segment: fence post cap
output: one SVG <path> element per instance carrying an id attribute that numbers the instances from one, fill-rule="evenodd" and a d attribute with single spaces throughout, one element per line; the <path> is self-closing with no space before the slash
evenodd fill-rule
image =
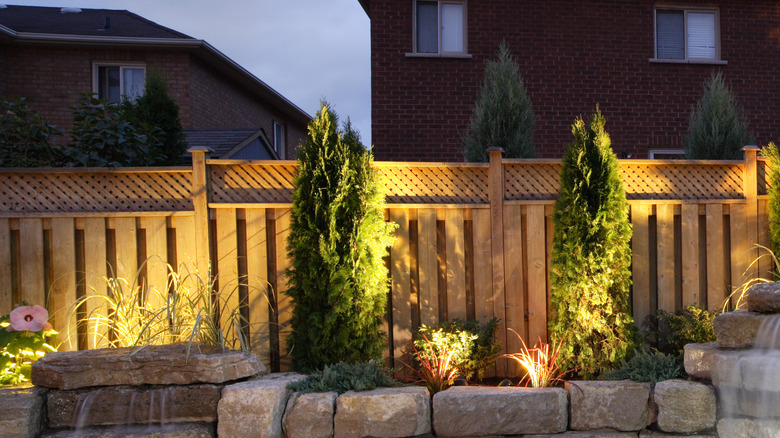
<path id="1" fill-rule="evenodd" d="M 503 153 L 504 151 L 504 149 L 499 147 L 490 147 L 486 150 L 489 152 L 498 152 Z"/>
<path id="2" fill-rule="evenodd" d="M 744 151 L 761 150 L 759 149 L 761 148 L 755 145 L 747 145 L 742 148 L 743 152 Z"/>
<path id="3" fill-rule="evenodd" d="M 215 151 L 211 148 L 207 146 L 195 146 L 188 149 L 187 148 L 187 152 L 193 153 L 200 152 L 211 153 Z"/>

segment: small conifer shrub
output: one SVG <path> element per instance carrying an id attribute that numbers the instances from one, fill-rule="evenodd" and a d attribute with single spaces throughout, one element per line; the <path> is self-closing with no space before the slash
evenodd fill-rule
<path id="1" fill-rule="evenodd" d="M 769 197 L 769 222 L 771 249 L 774 254 L 780 254 L 780 152 L 774 143 L 770 143 L 761 149 L 761 155 L 767 159 L 766 166 L 766 175 L 769 182 L 767 190 Z"/>
<path id="2" fill-rule="evenodd" d="M 394 380 L 379 360 L 372 360 L 367 362 L 352 364 L 341 362 L 331 365 L 327 365 L 321 370 L 313 371 L 306 379 L 289 384 L 288 388 L 300 393 L 325 392 L 336 392 L 340 394 L 351 390 L 358 391 L 372 390 L 378 387 L 391 387 L 398 386 L 402 384 Z"/>
<path id="3" fill-rule="evenodd" d="M 485 162 L 489 160 L 488 147 L 498 147 L 503 149 L 507 158 L 532 158 L 534 154 L 533 138 L 534 134 L 535 118 L 531 102 L 527 94 L 517 62 L 503 42 L 498 51 L 498 60 L 487 61 L 484 83 L 479 97 L 475 105 L 469 128 L 463 138 L 465 160 L 472 162 Z"/>
<path id="4" fill-rule="evenodd" d="M 629 243 L 631 236 L 631 227 L 628 221 L 629 206 L 626 200 L 616 156 L 612 150 L 609 136 L 604 128 L 605 120 L 598 109 L 588 124 L 580 117 L 571 128 L 575 139 L 566 149 L 561 172 L 561 194 L 555 205 L 553 218 L 554 229 L 551 274 L 552 286 L 550 334 L 553 339 L 563 339 L 559 356 L 567 358 L 562 369 L 579 369 L 579 373 L 589 378 L 619 364 L 633 349 L 635 333 L 629 301 L 631 250 Z"/>
<path id="5" fill-rule="evenodd" d="M 741 160 L 743 156 L 742 147 L 753 142 L 753 137 L 748 131 L 748 122 L 735 97 L 726 83 L 721 72 L 711 74 L 710 78 L 704 84 L 704 93 L 692 111 L 690 116 L 688 136 L 685 145 L 686 154 L 689 159 Z"/>
<path id="6" fill-rule="evenodd" d="M 337 362 L 357 363 L 380 358 L 385 344 L 385 337 L 380 324 L 385 313 L 388 288 L 388 272 L 383 260 L 392 241 L 395 224 L 384 222 L 384 196 L 373 168 L 373 155 L 360 144 L 359 136 L 348 123 L 339 131 L 337 117 L 325 102 L 316 118 L 310 123 L 306 140 L 300 148 L 295 183 L 288 250 L 292 265 L 288 272 L 288 294 L 292 301 L 291 333 L 288 344 L 295 368 L 299 370 L 315 370 Z"/>

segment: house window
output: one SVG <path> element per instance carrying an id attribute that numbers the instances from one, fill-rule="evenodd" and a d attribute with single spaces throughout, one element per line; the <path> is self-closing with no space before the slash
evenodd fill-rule
<path id="1" fill-rule="evenodd" d="M 430 1 L 416 0 L 415 5 L 415 52 L 425 54 L 466 53 L 466 6 L 464 1 Z"/>
<path id="2" fill-rule="evenodd" d="M 720 59 L 719 36 L 719 18 L 717 10 L 709 9 L 677 9 L 657 8 L 655 12 L 656 36 L 656 59 L 660 60 L 681 61 L 716 61 Z"/>
<path id="3" fill-rule="evenodd" d="M 285 124 L 275 121 L 274 122 L 274 148 L 276 152 L 280 159 L 285 159 L 285 154 L 286 139 L 285 132 L 286 128 Z"/>
<path id="4" fill-rule="evenodd" d="M 145 83 L 145 66 L 141 64 L 121 65 L 103 65 L 99 64 L 94 66 L 94 92 L 102 99 L 106 100 L 111 103 L 119 103 L 124 95 L 131 101 L 143 94 Z"/>

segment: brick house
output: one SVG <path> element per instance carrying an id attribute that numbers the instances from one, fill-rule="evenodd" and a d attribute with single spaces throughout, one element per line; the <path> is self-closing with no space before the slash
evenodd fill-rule
<path id="1" fill-rule="evenodd" d="M 233 153 L 222 158 L 294 158 L 296 147 L 306 135 L 306 127 L 311 116 L 205 41 L 196 39 L 152 22 L 128 11 L 116 10 L 14 6 L 0 7 L 0 95 L 33 98 L 33 108 L 40 112 L 47 122 L 63 128 L 71 127 L 71 106 L 76 104 L 80 92 L 93 92 L 111 101 L 118 101 L 122 94 L 130 95 L 142 91 L 146 71 L 155 70 L 169 77 L 169 92 L 179 105 L 182 124 L 188 137 L 203 145 L 211 136 L 216 141 L 224 141 L 228 132 L 232 131 L 237 143 L 232 146 L 222 144 L 222 151 Z M 257 146 L 259 141 L 261 146 L 242 151 L 233 147 L 241 144 Z"/>
<path id="2" fill-rule="evenodd" d="M 573 1 L 458 0 L 359 0 L 371 20 L 372 136 L 377 160 L 463 161 L 461 135 L 465 132 L 483 80 L 485 61 L 494 59 L 500 42 L 505 41 L 517 59 L 536 114 L 535 144 L 538 157 L 561 157 L 566 144 L 571 141 L 570 125 L 578 115 L 588 116 L 599 105 L 605 117 L 614 148 L 620 157 L 644 158 L 682 149 L 691 110 L 703 91 L 702 84 L 714 70 L 721 70 L 744 110 L 758 145 L 780 139 L 780 79 L 780 2 L 764 0 L 675 1 L 625 0 Z"/>

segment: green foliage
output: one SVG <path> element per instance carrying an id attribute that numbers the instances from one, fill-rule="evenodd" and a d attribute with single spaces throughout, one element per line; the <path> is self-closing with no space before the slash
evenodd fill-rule
<path id="1" fill-rule="evenodd" d="M 633 348 L 635 333 L 629 302 L 631 251 L 630 245 L 631 229 L 628 219 L 628 207 L 616 157 L 611 149 L 609 134 L 604 130 L 605 120 L 598 109 L 587 126 L 581 117 L 571 127 L 575 140 L 566 150 L 561 173 L 561 194 L 555 205 L 553 218 L 554 228 L 551 277 L 552 282 L 551 317 L 549 323 L 551 338 L 564 339 L 559 354 L 567 360 L 561 365 L 563 369 L 579 368 L 582 375 L 594 376 L 620 363 Z"/>
<path id="2" fill-rule="evenodd" d="M 559 382 L 562 382 L 565 375 L 575 371 L 576 370 L 563 370 L 560 368 L 562 361 L 560 354 L 560 350 L 563 343 L 563 338 L 556 344 L 554 341 L 550 344 L 544 343 L 540 337 L 534 348 L 529 349 L 520 335 L 516 331 L 512 330 L 521 342 L 522 346 L 521 350 L 515 353 L 509 353 L 501 356 L 514 360 L 525 369 L 526 373 L 524 377 L 518 385 L 524 381 L 526 386 L 537 388 L 549 387 Z"/>
<path id="3" fill-rule="evenodd" d="M 373 167 L 372 154 L 363 147 L 357 134 L 348 122 L 340 132 L 335 114 L 325 102 L 317 117 L 309 124 L 307 139 L 299 149 L 298 168 L 294 183 L 293 202 L 288 250 L 292 265 L 288 272 L 288 294 L 292 301 L 291 332 L 289 346 L 295 368 L 301 370 L 319 369 L 337 362 L 357 363 L 381 357 L 385 342 L 385 335 L 381 330 L 381 322 L 385 314 L 388 288 L 387 270 L 383 259 L 388 253 L 387 249 L 392 243 L 395 224 L 384 222 L 384 195 Z"/>
<path id="4" fill-rule="evenodd" d="M 629 379 L 638 382 L 648 382 L 655 383 L 666 380 L 686 377 L 683 366 L 682 355 L 671 355 L 656 351 L 646 352 L 643 351 L 636 354 L 629 360 L 623 364 L 620 368 L 608 371 L 601 376 L 602 380 L 620 380 Z"/>
<path id="5" fill-rule="evenodd" d="M 168 94 L 168 79 L 159 72 L 151 71 L 146 76 L 144 94 L 133 100 L 124 99 L 121 106 L 123 117 L 139 129 L 147 138 L 156 137 L 160 142 L 151 142 L 149 146 L 149 157 L 145 165 L 175 165 L 182 164 L 183 156 L 186 149 L 186 145 L 179 115 L 179 106 Z"/>
<path id="6" fill-rule="evenodd" d="M 432 394 L 446 389 L 452 385 L 459 372 L 456 363 L 463 363 L 467 360 L 477 335 L 471 334 L 464 331 L 453 333 L 440 330 L 433 330 L 426 334 L 430 329 L 423 325 L 420 330 L 419 338 L 412 343 L 418 367 L 413 369 Z"/>
<path id="7" fill-rule="evenodd" d="M 685 344 L 694 343 L 704 343 L 716 341 L 712 323 L 717 312 L 710 312 L 705 309 L 694 306 L 688 306 L 684 309 L 680 309 L 673 313 L 669 313 L 663 310 L 658 310 L 655 315 L 649 315 L 643 324 L 642 336 L 650 347 L 666 354 L 673 355 L 683 355 Z"/>
<path id="8" fill-rule="evenodd" d="M 721 71 L 713 74 L 704 84 L 705 90 L 699 101 L 693 109 L 690 116 L 688 137 L 685 146 L 687 157 L 691 159 L 738 160 L 743 158 L 742 147 L 753 142 L 753 137 L 748 131 L 748 123 L 732 92 L 725 82 Z"/>
<path id="9" fill-rule="evenodd" d="M 498 51 L 498 60 L 487 62 L 484 81 L 478 101 L 476 102 L 468 131 L 463 137 L 465 160 L 473 162 L 486 162 L 490 159 L 487 150 L 490 146 L 504 149 L 506 158 L 530 158 L 534 156 L 534 147 L 533 142 L 535 119 L 531 102 L 526 92 L 517 62 L 510 52 L 506 44 L 502 43 Z"/>
<path id="10" fill-rule="evenodd" d="M 0 98 L 0 167 L 36 167 L 57 165 L 56 158 L 56 151 L 52 146 L 53 138 L 62 134 L 59 129 L 46 123 L 38 112 L 29 107 L 30 99 L 23 98 L 11 99 Z"/>
<path id="11" fill-rule="evenodd" d="M 63 148 L 64 160 L 75 166 L 98 167 L 141 166 L 159 162 L 159 158 L 152 153 L 161 151 L 161 144 L 158 139 L 159 129 L 152 127 L 141 129 L 129 121 L 118 106 L 111 105 L 88 93 L 83 93 L 79 99 L 79 103 L 73 108 L 73 129 L 70 144 Z"/>
<path id="12" fill-rule="evenodd" d="M 13 385 L 31 381 L 31 365 L 48 352 L 53 352 L 57 349 L 52 346 L 56 341 L 57 334 L 47 322 L 41 330 L 36 331 L 24 330 L 15 330 L 11 321 L 10 314 L 0 316 L 0 385 Z"/>
<path id="13" fill-rule="evenodd" d="M 301 393 L 322 392 L 336 392 L 340 395 L 349 390 L 360 391 L 370 390 L 380 387 L 392 387 L 401 385 L 392 378 L 379 360 L 372 360 L 367 362 L 352 364 L 340 362 L 334 365 L 327 365 L 321 370 L 314 371 L 304 380 L 289 384 L 288 388 Z"/>
<path id="14" fill-rule="evenodd" d="M 767 159 L 766 168 L 766 176 L 769 182 L 768 186 L 769 206 L 769 222 L 771 249 L 774 254 L 780 254 L 780 152 L 774 143 L 770 143 L 761 149 L 761 155 Z"/>
<path id="15" fill-rule="evenodd" d="M 422 351 L 426 351 L 421 334 L 426 333 L 442 341 L 451 340 L 454 344 L 445 348 L 454 348 L 457 352 L 466 351 L 465 355 L 458 353 L 453 360 L 454 367 L 469 380 L 474 379 L 479 380 L 483 378 L 485 370 L 494 362 L 500 352 L 500 346 L 496 342 L 495 334 L 500 320 L 494 317 L 485 324 L 480 324 L 476 321 L 470 320 L 454 319 L 450 321 L 445 321 L 431 327 L 421 326 L 415 340 L 416 347 Z M 445 345 L 438 345 L 435 349 L 439 352 L 443 351 Z M 455 335 L 450 337 L 439 336 L 441 334 Z M 462 342 L 468 343 L 472 346 L 468 348 Z"/>

